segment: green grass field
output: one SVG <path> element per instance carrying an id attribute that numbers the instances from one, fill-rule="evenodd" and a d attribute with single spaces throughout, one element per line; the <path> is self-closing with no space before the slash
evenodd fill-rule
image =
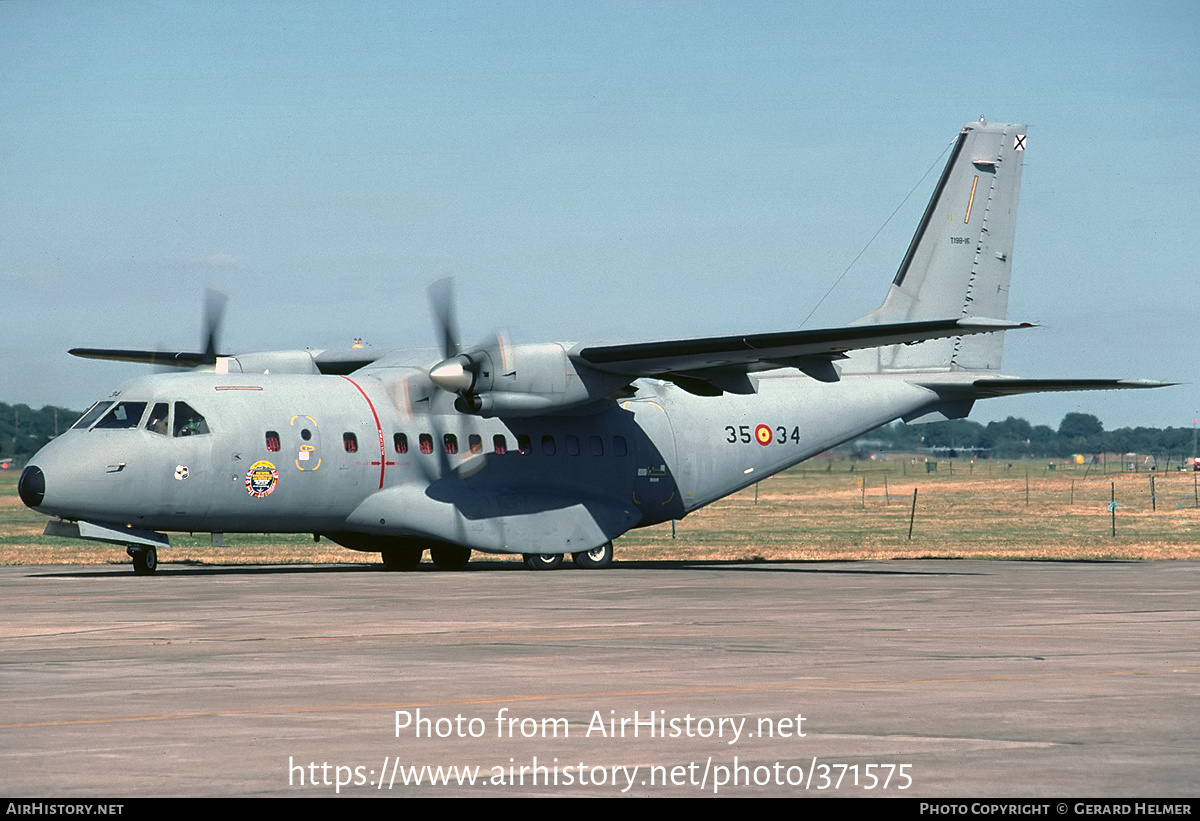
<path id="1" fill-rule="evenodd" d="M 809 462 L 720 501 L 676 523 L 673 538 L 671 524 L 636 530 L 616 541 L 617 560 L 852 560 L 935 557 L 1049 560 L 1151 560 L 1200 558 L 1200 498 L 1193 473 L 1121 473 L 1043 462 L 941 461 L 936 473 L 927 473 L 924 461 L 905 458 L 886 462 Z M 226 547 L 210 548 L 208 535 L 172 535 L 172 548 L 161 552 L 159 561 L 211 564 L 278 563 L 378 563 L 378 555 L 354 553 L 324 540 L 316 544 L 310 535 L 225 535 Z M 16 495 L 17 471 L 0 472 L 0 565 L 129 562 L 120 546 L 41 536 L 46 520 L 23 506 Z M 1114 484 L 1117 504 L 1115 537 L 1109 499 Z M 908 535 L 914 488 L 918 493 L 911 540 Z"/>

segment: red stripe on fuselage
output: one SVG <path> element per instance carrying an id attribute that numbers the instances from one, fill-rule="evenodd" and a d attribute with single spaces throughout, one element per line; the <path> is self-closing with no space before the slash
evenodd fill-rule
<path id="1" fill-rule="evenodd" d="M 380 450 L 380 473 L 379 488 L 383 489 L 386 461 L 386 449 L 385 440 L 380 421 L 378 415 L 374 406 L 367 394 L 356 382 L 347 376 L 342 376 L 355 387 L 365 399 L 372 413 L 377 430 Z"/>

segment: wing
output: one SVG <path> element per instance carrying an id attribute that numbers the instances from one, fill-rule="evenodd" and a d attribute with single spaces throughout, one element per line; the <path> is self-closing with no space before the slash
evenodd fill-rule
<path id="1" fill-rule="evenodd" d="M 590 346 L 577 351 L 578 358 L 596 370 L 635 377 L 656 377 L 668 379 L 693 392 L 708 394 L 725 390 L 736 393 L 753 393 L 747 373 L 784 367 L 795 367 L 822 381 L 837 381 L 838 375 L 831 363 L 852 350 L 1032 327 L 1032 324 L 976 317 L 854 326 L 840 328 L 605 346 Z"/>
<path id="2" fill-rule="evenodd" d="M 232 355 L 228 356 L 205 352 L 131 350 L 123 349 L 74 348 L 69 350 L 69 354 L 83 358 L 185 368 L 214 367 L 219 370 L 223 367 L 231 372 L 260 372 L 268 370 L 274 373 L 317 373 L 337 375 L 349 374 L 382 358 L 388 352 L 383 349 L 363 348 L 359 349 L 274 351 Z"/>

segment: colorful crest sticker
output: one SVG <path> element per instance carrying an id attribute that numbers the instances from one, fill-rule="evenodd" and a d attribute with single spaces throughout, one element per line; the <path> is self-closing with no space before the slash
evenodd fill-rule
<path id="1" fill-rule="evenodd" d="M 279 477 L 278 469 L 270 462 L 264 460 L 253 463 L 246 476 L 245 485 L 249 494 L 256 498 L 264 498 L 272 493 L 277 485 Z"/>
<path id="2" fill-rule="evenodd" d="M 761 424 L 756 427 L 754 435 L 757 442 L 761 445 L 765 446 L 770 444 L 773 438 L 772 431 L 770 427 L 764 424 Z"/>

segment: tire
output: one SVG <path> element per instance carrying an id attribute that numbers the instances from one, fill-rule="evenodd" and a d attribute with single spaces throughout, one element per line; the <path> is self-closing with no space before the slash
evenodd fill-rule
<path id="1" fill-rule="evenodd" d="M 390 571 L 414 571 L 420 563 L 424 552 L 422 548 L 410 547 L 394 547 L 381 550 L 381 557 L 384 567 Z"/>
<path id="2" fill-rule="evenodd" d="M 466 567 L 470 559 L 471 549 L 452 545 L 438 545 L 430 548 L 430 556 L 439 570 L 450 571 L 459 571 Z"/>
<path id="3" fill-rule="evenodd" d="M 527 568 L 533 570 L 552 570 L 557 568 L 561 565 L 563 558 L 562 554 L 536 554 L 528 553 L 523 556 L 524 562 Z"/>
<path id="4" fill-rule="evenodd" d="M 577 553 L 572 557 L 576 566 L 586 569 L 602 569 L 607 567 L 613 562 L 613 542 L 608 542 L 590 551 Z"/>
<path id="5" fill-rule="evenodd" d="M 158 562 L 156 548 L 152 547 L 147 547 L 143 548 L 139 546 L 137 549 L 131 548 L 127 550 L 133 560 L 133 564 L 135 575 L 144 576 L 153 575 L 156 571 Z"/>

